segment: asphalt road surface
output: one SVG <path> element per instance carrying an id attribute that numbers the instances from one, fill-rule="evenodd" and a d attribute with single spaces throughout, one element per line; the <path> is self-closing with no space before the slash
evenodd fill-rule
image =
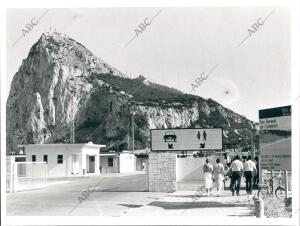
<path id="1" fill-rule="evenodd" d="M 6 198 L 7 210 L 7 216 L 95 216 L 120 217 L 132 209 L 141 207 L 166 195 L 166 193 L 146 192 L 147 184 L 146 175 L 144 174 L 131 175 L 127 176 L 117 174 L 108 176 L 87 177 L 75 178 L 65 178 L 54 181 L 49 180 L 49 184 L 46 188 L 19 192 L 11 194 L 7 194 Z"/>

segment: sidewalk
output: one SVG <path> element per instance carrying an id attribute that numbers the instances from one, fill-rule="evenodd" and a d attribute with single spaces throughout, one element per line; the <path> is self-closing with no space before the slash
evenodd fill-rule
<path id="1" fill-rule="evenodd" d="M 124 217 L 142 216 L 163 217 L 175 217 L 173 216 L 181 217 L 185 216 L 204 217 L 254 217 L 254 210 L 252 196 L 245 195 L 243 190 L 240 196 L 232 196 L 230 191 L 226 190 L 221 193 L 221 197 L 217 197 L 215 193 L 208 197 L 205 195 L 196 199 L 195 191 L 178 191 L 171 193 L 166 196 L 137 209 L 133 209 L 123 216 Z"/>

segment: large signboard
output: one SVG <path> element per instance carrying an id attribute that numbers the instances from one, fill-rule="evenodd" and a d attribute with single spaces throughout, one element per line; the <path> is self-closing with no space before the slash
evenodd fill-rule
<path id="1" fill-rule="evenodd" d="M 212 129 L 159 129 L 151 130 L 151 151 L 165 151 L 167 150 L 172 151 L 172 150 L 176 151 L 199 150 L 213 150 L 222 149 L 222 128 L 214 128 Z"/>
<path id="2" fill-rule="evenodd" d="M 261 170 L 291 170 L 291 106 L 286 106 L 282 107 L 267 109 L 259 110 L 260 141 L 261 165 Z"/>

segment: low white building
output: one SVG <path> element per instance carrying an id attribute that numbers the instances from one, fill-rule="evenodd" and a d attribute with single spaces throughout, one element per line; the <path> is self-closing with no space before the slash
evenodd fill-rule
<path id="1" fill-rule="evenodd" d="M 126 151 L 126 150 L 120 153 L 114 151 L 106 152 L 100 152 L 100 172 L 103 173 L 131 173 L 137 171 L 147 171 L 148 154 L 147 150 L 144 149 L 142 150 Z"/>
<path id="2" fill-rule="evenodd" d="M 20 147 L 24 147 L 26 155 L 26 162 L 47 162 L 47 172 L 49 177 L 61 177 L 75 175 L 100 174 L 100 158 L 99 153 L 101 147 L 105 147 L 105 145 L 101 145 L 90 143 L 83 144 L 38 144 L 20 145 Z"/>
<path id="3" fill-rule="evenodd" d="M 119 158 L 119 154 L 115 153 L 111 153 L 107 152 L 109 153 L 100 153 L 100 172 L 103 173 L 118 173 L 120 172 L 119 165 L 120 167 Z"/>
<path id="4" fill-rule="evenodd" d="M 136 170 L 136 156 L 132 153 L 128 151 L 122 151 L 124 152 L 120 153 L 120 173 L 128 173 L 135 172 Z"/>

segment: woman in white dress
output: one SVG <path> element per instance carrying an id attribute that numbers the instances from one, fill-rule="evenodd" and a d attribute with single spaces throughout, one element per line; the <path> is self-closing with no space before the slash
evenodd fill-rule
<path id="1" fill-rule="evenodd" d="M 206 165 L 205 163 L 203 167 L 204 177 L 204 183 L 207 193 L 208 197 L 209 196 L 213 185 L 213 179 L 212 175 L 213 171 L 213 166 L 209 163 L 209 159 L 206 159 Z"/>
<path id="2" fill-rule="evenodd" d="M 213 171 L 214 178 L 217 190 L 217 195 L 220 196 L 220 192 L 223 186 L 224 174 L 224 166 L 220 163 L 220 159 L 218 157 L 216 161 L 217 164 L 214 166 Z"/>

